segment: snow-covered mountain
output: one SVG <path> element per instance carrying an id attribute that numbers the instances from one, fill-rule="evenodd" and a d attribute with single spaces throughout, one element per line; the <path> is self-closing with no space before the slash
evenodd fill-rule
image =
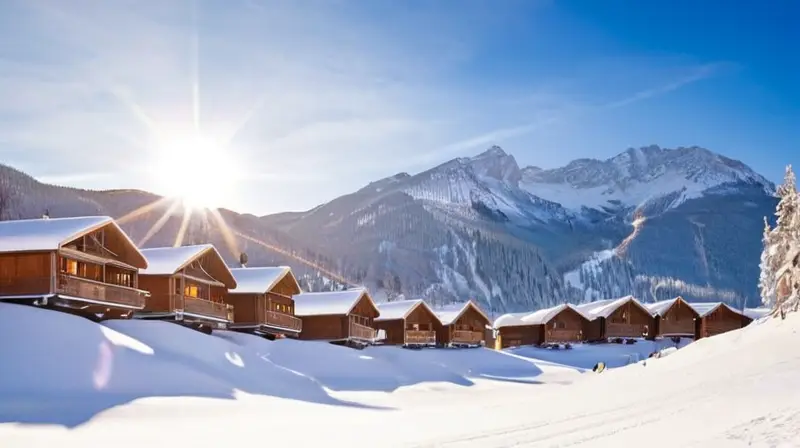
<path id="1" fill-rule="evenodd" d="M 474 157 L 455 159 L 415 175 L 402 173 L 371 183 L 355 192 L 301 213 L 285 213 L 259 217 L 222 210 L 224 219 L 237 233 L 235 250 L 223 252 L 233 264 L 240 249 L 248 252 L 252 265 L 281 263 L 293 266 L 312 289 L 335 287 L 339 283 L 363 284 L 373 289 L 380 300 L 402 295 L 424 297 L 436 305 L 471 298 L 482 302 L 489 312 L 521 311 L 558 303 L 633 294 L 647 301 L 680 293 L 689 298 L 755 303 L 762 217 L 774 213 L 774 185 L 743 164 L 700 148 L 663 149 L 655 146 L 628 150 L 606 161 L 582 159 L 556 169 L 520 168 L 514 157 L 496 146 Z M 148 193 L 135 190 L 95 192 L 46 185 L 12 169 L 0 166 L 0 180 L 17 193 L 13 210 L 4 212 L 6 217 L 36 217 L 46 209 L 54 216 L 102 213 L 118 217 L 159 198 Z M 210 242 L 223 246 L 226 238 L 208 220 L 194 220 L 188 233 L 191 242 Z M 159 207 L 123 224 L 139 242 L 160 218 L 166 207 Z M 182 216 L 174 215 L 145 244 L 149 246 L 173 243 Z"/>

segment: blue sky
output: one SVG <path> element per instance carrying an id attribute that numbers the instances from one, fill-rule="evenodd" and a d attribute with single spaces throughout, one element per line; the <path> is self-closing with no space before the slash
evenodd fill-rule
<path id="1" fill-rule="evenodd" d="M 306 209 L 398 171 L 417 172 L 455 157 L 475 155 L 494 143 L 502 146 L 522 164 L 556 168 L 578 157 L 608 158 L 631 146 L 703 146 L 746 163 L 773 180 L 780 180 L 785 163 L 800 164 L 800 29 L 800 3 L 790 0 L 758 1 L 676 0 L 668 2 L 508 0 L 504 1 L 186 0 L 163 1 L 9 0 L 0 5 L 0 160 L 44 180 L 86 188 L 139 188 L 157 191 L 159 183 L 148 172 L 169 139 L 197 126 L 235 158 L 237 191 L 226 207 L 257 214 Z"/>

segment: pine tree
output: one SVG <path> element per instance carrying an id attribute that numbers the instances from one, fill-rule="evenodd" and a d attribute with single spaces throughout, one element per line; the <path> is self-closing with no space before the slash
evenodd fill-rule
<path id="1" fill-rule="evenodd" d="M 800 268 L 795 262 L 797 258 L 797 251 L 800 246 L 800 211 L 798 207 L 799 198 L 796 186 L 796 179 L 791 166 L 787 166 L 783 184 L 777 189 L 776 194 L 780 199 L 776 209 L 776 227 L 771 230 L 765 229 L 764 241 L 765 247 L 762 256 L 762 269 L 760 283 L 762 294 L 762 301 L 767 305 L 772 305 L 774 314 L 780 313 L 784 317 L 786 311 L 797 307 L 800 302 Z"/>
<path id="2" fill-rule="evenodd" d="M 775 277 L 776 273 L 774 263 L 774 258 L 771 253 L 772 246 L 771 229 L 768 220 L 764 216 L 764 233 L 762 238 L 763 246 L 760 264 L 761 274 L 760 272 L 759 286 L 762 304 L 767 307 L 772 307 L 775 302 L 775 291 L 776 281 Z"/>

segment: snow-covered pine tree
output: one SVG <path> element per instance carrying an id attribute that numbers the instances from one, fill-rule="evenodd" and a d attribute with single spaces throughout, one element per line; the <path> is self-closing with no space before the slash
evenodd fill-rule
<path id="1" fill-rule="evenodd" d="M 766 307 L 773 307 L 775 302 L 776 273 L 775 268 L 775 258 L 772 253 L 774 247 L 770 225 L 766 217 L 764 217 L 764 233 L 762 238 L 763 248 L 761 256 L 759 286 L 762 304 Z"/>
<path id="2" fill-rule="evenodd" d="M 766 288 L 768 302 L 773 305 L 773 314 L 780 313 L 783 317 L 788 309 L 796 309 L 800 301 L 800 267 L 796 263 L 798 256 L 797 249 L 800 245 L 800 211 L 798 207 L 799 198 L 796 186 L 796 180 L 791 165 L 787 165 L 783 184 L 777 188 L 776 194 L 780 199 L 776 209 L 777 224 L 765 237 L 766 255 L 768 263 L 766 272 L 762 269 L 762 276 L 774 286 Z M 770 300 L 769 293 L 774 294 L 774 300 Z M 762 289 L 762 301 L 764 296 Z"/>

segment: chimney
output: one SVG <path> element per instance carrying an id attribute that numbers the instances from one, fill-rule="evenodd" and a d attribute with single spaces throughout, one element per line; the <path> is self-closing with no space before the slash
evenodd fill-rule
<path id="1" fill-rule="evenodd" d="M 244 252 L 240 253 L 239 262 L 242 268 L 246 268 L 247 267 L 248 257 L 246 253 Z"/>
<path id="2" fill-rule="evenodd" d="M 42 216 L 42 219 L 50 219 L 49 212 L 49 211 L 47 208 Z"/>

